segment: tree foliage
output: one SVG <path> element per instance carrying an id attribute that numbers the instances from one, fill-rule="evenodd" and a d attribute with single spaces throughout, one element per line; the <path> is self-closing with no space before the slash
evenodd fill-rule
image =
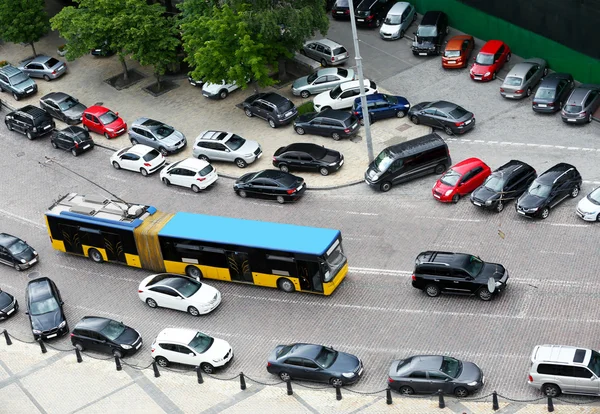
<path id="1" fill-rule="evenodd" d="M 44 7 L 44 0 L 0 0 L 0 38 L 6 41 L 17 43 L 24 43 L 29 44 L 32 48 L 34 55 L 37 55 L 34 45 L 34 43 L 40 40 L 50 29 L 49 19 Z"/>

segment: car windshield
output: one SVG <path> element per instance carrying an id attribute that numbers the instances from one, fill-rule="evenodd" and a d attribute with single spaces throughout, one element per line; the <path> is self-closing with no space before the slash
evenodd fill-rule
<path id="1" fill-rule="evenodd" d="M 496 192 L 500 192 L 503 190 L 504 186 L 504 179 L 501 174 L 497 175 L 493 174 L 488 177 L 484 183 L 484 187 L 492 191 Z"/>
<path id="2" fill-rule="evenodd" d="M 295 345 L 290 345 L 286 346 L 283 346 L 279 351 L 276 356 L 279 358 L 284 356 L 288 354 Z"/>
<path id="3" fill-rule="evenodd" d="M 338 86 L 336 87 L 330 91 L 329 96 L 330 94 L 330 98 L 335 99 L 339 98 L 338 97 L 342 92 L 342 90 L 340 86 Z"/>
<path id="4" fill-rule="evenodd" d="M 200 332 L 197 332 L 195 336 L 188 345 L 190 347 L 199 353 L 203 353 L 209 349 L 215 340 L 215 339 Z"/>
<path id="5" fill-rule="evenodd" d="M 158 150 L 154 149 L 153 149 L 143 156 L 143 158 L 145 161 L 149 161 L 153 160 L 160 155 L 160 152 Z"/>
<path id="6" fill-rule="evenodd" d="M 588 365 L 588 367 L 596 376 L 600 377 L 600 354 L 596 351 L 592 350 L 591 353 L 590 361 Z"/>
<path id="7" fill-rule="evenodd" d="M 451 169 L 445 173 L 441 176 L 440 181 L 444 184 L 448 185 L 449 186 L 455 186 L 458 182 L 461 177 L 461 174 Z"/>
<path id="8" fill-rule="evenodd" d="M 446 57 L 460 57 L 461 53 L 461 51 L 459 50 L 445 50 L 444 55 Z"/>
<path id="9" fill-rule="evenodd" d="M 51 296 L 43 300 L 30 303 L 30 315 L 41 315 L 49 312 L 53 312 L 59 309 L 59 306 L 55 298 Z"/>
<path id="10" fill-rule="evenodd" d="M 453 378 L 457 378 L 462 370 L 462 364 L 459 360 L 449 357 L 444 357 L 442 364 L 440 368 L 440 371 Z"/>
<path id="11" fill-rule="evenodd" d="M 313 73 L 307 77 L 307 82 L 310 83 L 311 83 L 316 80 L 319 75 L 319 72 L 315 72 Z"/>
<path id="12" fill-rule="evenodd" d="M 47 60 L 45 64 L 46 64 L 47 67 L 51 68 L 58 64 L 59 62 L 58 60 L 52 57 L 51 58 Z"/>
<path id="13" fill-rule="evenodd" d="M 177 278 L 171 280 L 167 285 L 177 290 L 180 294 L 186 298 L 188 298 L 196 293 L 201 287 L 202 283 L 196 281 L 196 280 L 184 278 Z"/>
<path id="14" fill-rule="evenodd" d="M 337 75 L 341 77 L 345 78 L 347 77 L 349 73 L 347 69 L 342 68 L 338 68 L 337 71 Z"/>
<path id="15" fill-rule="evenodd" d="M 530 187 L 528 191 L 529 194 L 535 196 L 542 198 L 545 198 L 549 196 L 552 187 L 550 185 L 546 185 L 538 183 L 539 182 L 534 181 L 532 185 Z"/>
<path id="16" fill-rule="evenodd" d="M 520 86 L 522 82 L 522 78 L 518 77 L 510 76 L 505 79 L 504 84 L 508 86 Z"/>
<path id="17" fill-rule="evenodd" d="M 17 240 L 11 245 L 8 248 L 11 254 L 16 255 L 17 255 L 25 251 L 28 247 L 26 243 L 21 240 Z"/>
<path id="18" fill-rule="evenodd" d="M 391 154 L 388 150 L 383 150 L 377 157 L 374 161 L 374 164 L 377 169 L 381 172 L 385 172 L 393 162 L 394 160 Z"/>
<path id="19" fill-rule="evenodd" d="M 388 103 L 393 104 L 397 104 L 398 102 L 398 101 L 397 97 L 388 95 L 384 95 L 385 98 Z"/>
<path id="20" fill-rule="evenodd" d="M 324 275 L 324 281 L 327 282 L 331 281 L 346 262 L 346 258 L 343 252 L 342 246 L 340 242 L 331 253 L 329 253 L 326 259 L 326 263 L 328 268 Z M 338 243 L 338 241 L 335 242 Z"/>
<path id="21" fill-rule="evenodd" d="M 321 350 L 315 359 L 315 362 L 324 368 L 329 368 L 335 361 L 337 357 L 338 352 L 322 346 Z"/>
<path id="22" fill-rule="evenodd" d="M 69 97 L 59 103 L 59 108 L 61 111 L 65 111 L 73 107 L 79 103 L 74 99 L 71 97 Z"/>
<path id="23" fill-rule="evenodd" d="M 349 1 L 347 0 L 337 0 L 335 6 L 338 7 L 349 7 Z"/>
<path id="24" fill-rule="evenodd" d="M 476 58 L 476 63 L 480 65 L 487 65 L 485 66 L 492 65 L 494 62 L 494 55 L 490 54 L 483 53 L 479 53 Z"/>
<path id="25" fill-rule="evenodd" d="M 122 335 L 126 328 L 124 324 L 112 320 L 99 332 L 113 342 L 115 340 L 121 335 Z"/>
<path id="26" fill-rule="evenodd" d="M 23 73 L 19 73 L 11 77 L 10 78 L 10 82 L 12 85 L 16 85 L 21 83 L 24 82 L 29 79 L 29 77 Z"/>
<path id="27" fill-rule="evenodd" d="M 459 106 L 456 107 L 456 108 L 449 112 L 449 114 L 452 118 L 457 119 L 459 119 L 468 114 L 468 111 L 463 108 Z"/>
<path id="28" fill-rule="evenodd" d="M 549 88 L 539 88 L 535 96 L 535 98 L 546 99 L 554 99 L 556 94 L 556 93 L 555 89 Z"/>
<path id="29" fill-rule="evenodd" d="M 580 113 L 582 110 L 582 106 L 576 105 L 565 105 L 563 110 L 567 113 Z"/>
<path id="30" fill-rule="evenodd" d="M 475 256 L 470 256 L 469 260 L 465 267 L 465 269 L 471 276 L 475 277 L 480 273 L 482 269 L 484 264 L 482 260 Z"/>
<path id="31" fill-rule="evenodd" d="M 385 20 L 384 23 L 390 25 L 400 25 L 401 23 L 401 15 L 388 15 Z"/>
<path id="32" fill-rule="evenodd" d="M 236 151 L 237 150 L 245 143 L 245 139 L 237 135 L 233 134 L 226 142 L 226 144 L 232 151 Z"/>
<path id="33" fill-rule="evenodd" d="M 114 113 L 111 111 L 109 111 L 99 116 L 100 121 L 103 125 L 107 125 L 117 120 L 118 116 Z"/>
<path id="34" fill-rule="evenodd" d="M 587 197 L 588 200 L 595 204 L 596 204 L 600 205 L 600 187 L 598 187 L 590 193 Z"/>
<path id="35" fill-rule="evenodd" d="M 417 30 L 417 36 L 420 37 L 433 37 L 437 36 L 437 28 L 434 26 L 419 26 Z"/>
<path id="36" fill-rule="evenodd" d="M 163 125 L 161 126 L 155 130 L 155 132 L 158 137 L 158 139 L 162 139 L 167 137 L 174 133 L 174 128 L 170 126 L 166 125 Z"/>

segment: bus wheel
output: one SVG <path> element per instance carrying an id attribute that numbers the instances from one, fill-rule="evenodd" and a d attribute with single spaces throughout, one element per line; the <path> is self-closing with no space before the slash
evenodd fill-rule
<path id="1" fill-rule="evenodd" d="M 186 274 L 191 277 L 195 279 L 201 279 L 202 277 L 202 271 L 198 268 L 194 266 L 187 266 L 185 270 Z"/>
<path id="2" fill-rule="evenodd" d="M 285 278 L 282 278 L 278 280 L 277 284 L 278 288 L 284 291 L 284 292 L 291 293 L 295 291 L 295 289 L 294 285 L 289 279 Z"/>
<path id="3" fill-rule="evenodd" d="M 101 263 L 104 261 L 102 256 L 98 250 L 92 248 L 88 251 L 88 255 L 93 261 L 97 263 Z"/>

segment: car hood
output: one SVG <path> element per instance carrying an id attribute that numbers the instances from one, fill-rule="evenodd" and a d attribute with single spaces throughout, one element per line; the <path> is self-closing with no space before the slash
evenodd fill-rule
<path id="1" fill-rule="evenodd" d="M 360 366 L 360 360 L 356 356 L 346 353 L 342 352 L 338 352 L 337 358 L 334 362 L 327 370 L 339 373 L 350 372 L 354 372 L 358 370 Z"/>
<path id="2" fill-rule="evenodd" d="M 586 197 L 580 200 L 577 206 L 578 209 L 584 212 L 589 213 L 596 212 L 600 211 L 600 205 L 595 204 L 589 200 L 586 195 Z"/>
<path id="3" fill-rule="evenodd" d="M 206 83 L 202 86 L 202 90 L 213 94 L 216 94 L 223 88 L 234 86 L 236 84 L 215 83 Z"/>
<path id="4" fill-rule="evenodd" d="M 428 37 L 419 37 L 417 36 L 413 42 L 413 46 L 417 46 L 420 48 L 429 49 L 429 48 L 433 49 L 436 45 L 434 41 L 434 38 Z"/>
<path id="5" fill-rule="evenodd" d="M 462 370 L 460 374 L 456 380 L 464 383 L 468 383 L 474 381 L 481 381 L 483 374 L 480 368 L 476 364 L 469 362 L 463 362 Z"/>
<path id="6" fill-rule="evenodd" d="M 316 105 L 324 105 L 333 101 L 329 95 L 330 91 L 325 91 L 315 96 L 313 103 Z"/>
<path id="7" fill-rule="evenodd" d="M 61 309 L 60 308 L 55 311 L 48 312 L 40 315 L 31 315 L 30 313 L 31 322 L 33 329 L 39 330 L 41 331 L 50 330 L 57 327 L 59 324 L 65 320 Z"/>
<path id="8" fill-rule="evenodd" d="M 434 187 L 434 189 L 441 193 L 443 195 L 445 195 L 445 192 L 449 190 L 453 190 L 457 187 L 455 186 L 451 186 L 444 183 L 442 181 L 438 179 Z"/>
<path id="9" fill-rule="evenodd" d="M 471 69 L 471 72 L 475 74 L 482 75 L 483 75 L 489 71 L 490 71 L 491 67 L 491 65 L 482 65 L 475 63 L 474 63 Z"/>
<path id="10" fill-rule="evenodd" d="M 241 184 L 246 182 L 249 178 L 255 174 L 257 173 L 255 172 L 251 172 L 246 174 L 245 174 L 240 177 L 236 180 L 235 184 Z"/>
<path id="11" fill-rule="evenodd" d="M 213 287 L 203 283 L 201 287 L 195 294 L 188 298 L 189 301 L 199 304 L 205 305 L 211 302 L 215 297 L 218 293 L 218 290 Z"/>
<path id="12" fill-rule="evenodd" d="M 481 271 L 477 277 L 478 279 L 482 279 L 486 281 L 491 277 L 498 281 L 505 275 L 506 269 L 501 264 L 493 263 L 485 263 Z"/>
<path id="13" fill-rule="evenodd" d="M 29 245 L 24 251 L 18 254 L 15 254 L 14 257 L 19 260 L 23 259 L 27 262 L 28 262 L 37 256 L 37 254 Z"/>
<path id="14" fill-rule="evenodd" d="M 491 190 L 484 186 L 479 186 L 472 194 L 472 198 L 475 198 L 482 201 L 487 201 L 487 200 L 496 198 L 499 193 L 495 191 Z"/>
<path id="15" fill-rule="evenodd" d="M 176 130 L 173 130 L 173 133 L 172 133 L 168 136 L 158 141 L 159 142 L 163 143 L 166 145 L 174 145 L 180 142 L 184 137 L 184 135 L 180 132 Z"/>
<path id="16" fill-rule="evenodd" d="M 118 117 L 116 120 L 109 124 L 104 125 L 105 128 L 107 128 L 115 130 L 115 131 L 121 128 L 125 125 L 125 123 L 121 117 Z"/>
<path id="17" fill-rule="evenodd" d="M 116 338 L 114 342 L 118 344 L 128 344 L 130 345 L 137 341 L 140 335 L 139 335 L 137 331 L 132 328 L 126 326 L 124 331 L 120 336 Z"/>
<path id="18" fill-rule="evenodd" d="M 254 153 L 260 146 L 258 142 L 251 140 L 246 140 L 244 143 L 236 152 L 245 154 Z"/>
<path id="19" fill-rule="evenodd" d="M 526 208 L 524 209 L 529 209 L 539 207 L 543 205 L 546 201 L 546 198 L 542 198 L 537 196 L 530 195 L 530 194 L 526 192 L 519 198 L 517 203 L 519 207 Z"/>
<path id="20" fill-rule="evenodd" d="M 293 83 L 292 88 L 295 89 L 297 89 L 305 87 L 308 85 L 307 76 L 296 79 Z"/>
<path id="21" fill-rule="evenodd" d="M 202 356 L 211 361 L 223 359 L 227 353 L 232 349 L 229 343 L 221 339 L 213 338 L 213 342 L 208 350 L 201 354 Z"/>
<path id="22" fill-rule="evenodd" d="M 14 86 L 21 89 L 25 89 L 29 87 L 33 87 L 36 86 L 35 81 L 30 78 L 28 78 L 22 82 L 15 85 Z"/>
<path id="23" fill-rule="evenodd" d="M 78 119 L 82 117 L 82 113 L 88 108 L 86 106 L 80 103 L 79 103 L 65 111 L 63 111 L 63 114 L 69 118 L 76 118 Z"/>
<path id="24" fill-rule="evenodd" d="M 337 151 L 332 150 L 328 150 L 326 155 L 320 160 L 326 163 L 333 163 L 339 161 L 341 157 L 341 153 Z"/>
<path id="25" fill-rule="evenodd" d="M 402 25 L 393 25 L 385 24 L 385 23 L 381 25 L 381 27 L 380 31 L 386 33 L 395 34 L 393 33 L 398 33 L 401 26 Z"/>
<path id="26" fill-rule="evenodd" d="M 0 310 L 5 308 L 7 307 L 13 302 L 14 298 L 10 295 L 7 293 L 2 291 L 1 293 L 0 291 Z"/>

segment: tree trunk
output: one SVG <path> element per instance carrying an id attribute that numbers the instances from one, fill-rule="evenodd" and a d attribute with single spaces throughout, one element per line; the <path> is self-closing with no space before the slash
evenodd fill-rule
<path id="1" fill-rule="evenodd" d="M 254 81 L 252 82 L 255 94 L 258 94 L 259 93 L 258 82 L 256 81 Z"/>
<path id="2" fill-rule="evenodd" d="M 280 82 L 284 81 L 287 77 L 286 64 L 285 66 L 286 60 L 285 56 L 281 56 L 278 60 L 278 74 L 279 80 Z"/>
<path id="3" fill-rule="evenodd" d="M 31 42 L 30 44 L 32 48 L 33 52 L 33 56 L 36 57 L 37 57 L 37 54 L 34 46 L 34 42 Z"/>
<path id="4" fill-rule="evenodd" d="M 157 92 L 160 92 L 161 90 L 161 78 L 160 74 L 156 73 L 155 72 L 155 76 L 157 81 L 157 89 L 156 87 Z"/>
<path id="5" fill-rule="evenodd" d="M 119 54 L 119 59 L 122 65 L 123 69 L 123 79 L 126 81 L 130 80 L 129 79 L 128 74 L 128 70 L 125 58 L 120 52 Z"/>

